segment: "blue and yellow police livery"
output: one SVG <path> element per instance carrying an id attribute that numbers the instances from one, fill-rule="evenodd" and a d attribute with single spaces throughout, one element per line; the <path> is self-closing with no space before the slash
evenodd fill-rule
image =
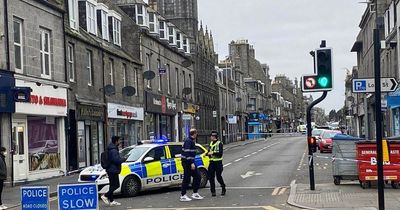
<path id="1" fill-rule="evenodd" d="M 120 151 L 121 156 L 128 160 L 122 164 L 122 169 L 119 176 L 121 187 L 114 192 L 116 193 L 121 193 L 128 196 L 134 196 L 140 191 L 145 190 L 180 185 L 183 178 L 183 169 L 181 163 L 182 142 L 171 143 L 162 143 L 153 141 L 142 145 L 128 147 Z M 108 191 L 108 185 L 109 181 L 105 170 L 99 164 L 87 168 L 82 171 L 79 176 L 79 182 L 96 182 L 101 193 Z M 196 144 L 197 152 L 195 159 L 195 163 L 199 170 L 201 177 L 201 187 L 205 187 L 207 183 L 207 170 L 209 163 L 209 158 L 207 155 L 207 150 L 199 144 Z"/>

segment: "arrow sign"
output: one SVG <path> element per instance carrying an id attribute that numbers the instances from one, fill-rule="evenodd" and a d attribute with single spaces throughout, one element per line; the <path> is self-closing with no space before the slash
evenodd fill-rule
<path id="1" fill-rule="evenodd" d="M 352 82 L 352 89 L 353 93 L 371 93 L 375 92 L 375 83 L 374 78 L 362 78 L 360 79 L 353 79 Z M 398 83 L 395 78 L 381 78 L 381 91 L 384 92 L 391 92 L 395 91 L 398 85 Z"/>
<path id="2" fill-rule="evenodd" d="M 258 176 L 263 174 L 261 173 L 255 173 L 255 171 L 250 171 L 246 172 L 246 174 L 240 176 L 244 179 L 245 179 L 254 175 Z"/>

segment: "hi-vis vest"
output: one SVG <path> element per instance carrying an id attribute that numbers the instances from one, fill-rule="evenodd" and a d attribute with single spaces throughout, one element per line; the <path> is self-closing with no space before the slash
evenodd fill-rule
<path id="1" fill-rule="evenodd" d="M 212 151 L 214 153 L 219 153 L 219 146 L 221 142 L 218 140 L 214 143 L 212 140 L 210 143 L 210 151 Z M 210 160 L 211 161 L 221 161 L 224 159 L 221 157 L 217 157 L 213 155 L 211 155 Z"/>

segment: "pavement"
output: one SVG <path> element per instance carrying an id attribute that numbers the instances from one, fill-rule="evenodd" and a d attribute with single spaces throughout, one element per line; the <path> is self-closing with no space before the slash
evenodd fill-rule
<path id="1" fill-rule="evenodd" d="M 11 209 L 20 207 L 20 186 L 39 185 L 48 185 L 50 188 L 50 198 L 57 197 L 57 190 L 58 184 L 65 183 L 76 183 L 78 179 L 78 173 L 69 175 L 57 177 L 46 179 L 34 181 L 27 184 L 14 186 L 15 187 L 4 187 L 2 196 L 3 204 Z M 249 145 L 260 142 L 265 142 L 267 139 L 257 139 L 253 140 L 248 140 L 236 142 L 224 145 L 224 151 L 232 150 L 233 149 L 244 146 Z"/>
<path id="2" fill-rule="evenodd" d="M 310 190 L 309 179 L 307 150 L 304 150 L 303 156 L 296 174 L 290 186 L 290 194 L 288 198 L 288 203 L 293 206 L 302 209 L 316 209 L 339 210 L 373 210 L 378 209 L 378 197 L 376 184 L 370 188 L 364 189 L 361 188 L 358 180 L 352 181 L 344 181 L 342 180 L 340 185 L 334 185 L 333 180 L 331 154 L 316 152 L 314 162 L 315 182 L 316 184 L 314 192 Z M 393 189 L 389 184 L 385 188 L 385 210 L 396 210 L 400 209 L 400 189 Z"/>
<path id="3" fill-rule="evenodd" d="M 371 189 L 363 189 L 359 186 L 358 182 L 350 182 L 339 185 L 334 185 L 333 183 L 317 184 L 315 190 L 311 192 L 309 184 L 291 184 L 291 191 L 288 199 L 288 203 L 294 206 L 305 209 L 315 209 L 338 210 L 376 210 L 378 205 L 378 196 L 376 187 L 372 187 Z M 385 189 L 385 210 L 398 210 L 400 207 L 400 189 L 392 189 L 389 185 Z"/>

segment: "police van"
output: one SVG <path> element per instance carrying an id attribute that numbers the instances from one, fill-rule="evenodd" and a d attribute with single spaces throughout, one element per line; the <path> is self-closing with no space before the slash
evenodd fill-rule
<path id="1" fill-rule="evenodd" d="M 115 192 L 128 196 L 134 196 L 141 191 L 150 189 L 174 186 L 179 186 L 183 178 L 183 168 L 181 164 L 181 155 L 183 142 L 167 142 L 155 140 L 156 141 L 143 141 L 145 144 L 132 146 L 125 148 L 120 151 L 120 155 L 127 160 L 123 163 L 121 172 L 119 176 L 120 186 Z M 99 193 L 104 193 L 108 191 L 109 185 L 108 177 L 106 172 L 99 163 L 98 165 L 87 167 L 80 173 L 78 182 L 96 182 L 98 185 Z M 197 153 L 195 159 L 195 163 L 198 168 L 201 178 L 200 187 L 205 187 L 208 181 L 207 174 L 207 170 L 209 163 L 209 158 L 207 155 L 207 151 L 201 144 L 196 144 Z"/>

